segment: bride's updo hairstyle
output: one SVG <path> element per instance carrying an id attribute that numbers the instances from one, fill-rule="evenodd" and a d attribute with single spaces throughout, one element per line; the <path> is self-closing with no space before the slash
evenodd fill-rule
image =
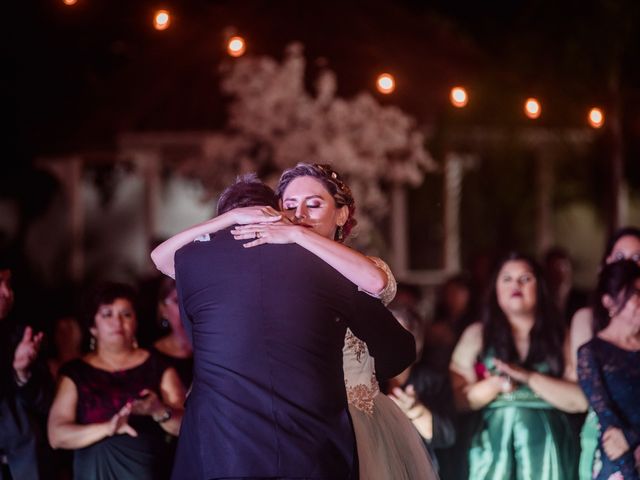
<path id="1" fill-rule="evenodd" d="M 347 237 L 357 222 L 354 217 L 355 211 L 355 202 L 351 190 L 336 171 L 335 172 L 329 164 L 310 164 L 301 162 L 294 167 L 284 171 L 280 179 L 276 188 L 276 194 L 279 200 L 282 201 L 284 192 L 289 184 L 295 179 L 301 177 L 310 177 L 319 181 L 334 199 L 336 207 L 340 208 L 344 206 L 348 206 L 348 218 L 344 225 L 337 228 L 334 240 L 341 242 Z"/>

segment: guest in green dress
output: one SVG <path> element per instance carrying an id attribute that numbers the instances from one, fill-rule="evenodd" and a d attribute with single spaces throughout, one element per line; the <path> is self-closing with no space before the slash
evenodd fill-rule
<path id="1" fill-rule="evenodd" d="M 577 472 L 577 445 L 573 442 L 568 421 L 564 412 L 586 411 L 587 402 L 579 387 L 564 378 L 569 352 L 562 323 L 558 320 L 539 268 L 533 259 L 513 252 L 500 262 L 483 309 L 482 321 L 469 326 L 462 335 L 453 354 L 450 369 L 457 408 L 464 411 L 479 410 L 479 422 L 472 434 L 469 454 L 469 478 L 475 480 L 502 480 L 507 479 L 530 480 L 572 480 Z"/>

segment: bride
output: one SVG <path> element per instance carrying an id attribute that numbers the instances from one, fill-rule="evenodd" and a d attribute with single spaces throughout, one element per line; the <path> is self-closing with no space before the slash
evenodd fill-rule
<path id="1" fill-rule="evenodd" d="M 270 207 L 250 207 L 227 210 L 220 200 L 218 216 L 175 235 L 157 247 L 151 255 L 156 267 L 168 276 L 174 276 L 173 258 L 176 250 L 199 237 L 236 225 L 231 232 L 237 240 L 252 240 L 243 245 L 248 249 L 267 243 L 296 243 L 321 258 L 364 291 L 388 304 L 395 296 L 396 282 L 388 266 L 380 259 L 367 257 L 341 244 L 356 223 L 354 216 L 355 204 L 351 191 L 336 172 L 326 165 L 300 163 L 282 174 L 276 190 L 282 213 Z M 368 480 L 437 479 L 429 457 L 418 433 L 405 415 L 390 398 L 380 392 L 375 373 L 375 360 L 368 354 L 367 345 L 347 330 L 343 352 L 343 365 L 349 408 L 353 423 L 357 446 L 360 478 Z"/>

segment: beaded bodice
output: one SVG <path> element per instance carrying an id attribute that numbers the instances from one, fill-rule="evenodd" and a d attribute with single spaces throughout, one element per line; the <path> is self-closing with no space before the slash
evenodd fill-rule
<path id="1" fill-rule="evenodd" d="M 352 333 L 350 329 L 347 329 L 343 351 L 343 366 L 347 396 L 349 404 L 361 411 L 373 415 L 374 398 L 380 391 L 379 385 L 376 379 L 374 358 L 370 355 L 366 344 Z M 386 305 L 395 297 L 397 286 L 395 279 L 387 264 L 379 258 L 371 257 L 372 261 L 386 273 L 388 281 L 385 289 L 376 296 Z"/>

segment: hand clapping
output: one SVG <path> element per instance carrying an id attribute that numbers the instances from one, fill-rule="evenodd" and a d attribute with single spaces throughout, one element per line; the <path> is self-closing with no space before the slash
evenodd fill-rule
<path id="1" fill-rule="evenodd" d="M 30 377 L 30 368 L 38 355 L 43 337 L 42 331 L 34 335 L 32 327 L 26 326 L 23 336 L 14 353 L 13 367 L 18 381 L 22 384 L 26 383 Z"/>
<path id="2" fill-rule="evenodd" d="M 131 402 L 131 413 L 138 415 L 146 415 L 154 417 L 166 410 L 165 406 L 154 391 L 148 389 L 144 389 L 139 393 L 139 397 Z"/>
<path id="3" fill-rule="evenodd" d="M 109 435 L 112 436 L 116 434 L 125 434 L 129 435 L 133 437 L 137 437 L 138 435 L 135 429 L 128 424 L 129 417 L 132 412 L 132 406 L 131 401 L 124 406 L 110 419 L 109 424 L 110 429 L 109 431 Z"/>
<path id="4" fill-rule="evenodd" d="M 518 366 L 510 364 L 505 363 L 498 359 L 494 359 L 494 363 L 497 370 L 501 373 L 506 375 L 517 382 L 523 384 L 528 384 L 532 373 Z"/>
<path id="5" fill-rule="evenodd" d="M 422 416 L 428 410 L 418 399 L 414 388 L 411 384 L 404 389 L 397 387 L 392 389 L 392 394 L 389 396 L 394 402 L 405 414 L 409 419 L 413 420 Z"/>

